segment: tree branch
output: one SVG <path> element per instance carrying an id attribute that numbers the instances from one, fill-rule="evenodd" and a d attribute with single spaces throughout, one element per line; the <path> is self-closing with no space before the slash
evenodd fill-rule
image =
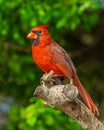
<path id="1" fill-rule="evenodd" d="M 49 72 L 51 73 L 43 75 L 42 79 L 41 80 L 41 86 L 38 86 L 35 91 L 34 93 L 34 97 L 41 98 L 50 106 L 52 106 L 63 111 L 64 112 L 74 120 L 81 125 L 84 130 L 104 130 L 104 126 L 95 116 L 86 106 L 83 102 L 78 99 L 78 91 L 76 87 L 71 83 L 66 85 L 58 84 L 57 83 L 54 79 L 53 81 L 53 76 L 54 72 L 52 71 Z"/>

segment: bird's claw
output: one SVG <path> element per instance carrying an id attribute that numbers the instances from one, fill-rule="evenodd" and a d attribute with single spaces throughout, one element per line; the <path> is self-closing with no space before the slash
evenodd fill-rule
<path id="1" fill-rule="evenodd" d="M 49 85 L 47 86 L 52 85 L 53 85 L 53 81 L 54 83 L 53 79 L 54 71 L 51 70 L 49 73 L 45 73 L 41 78 L 41 84 L 44 85 Z"/>

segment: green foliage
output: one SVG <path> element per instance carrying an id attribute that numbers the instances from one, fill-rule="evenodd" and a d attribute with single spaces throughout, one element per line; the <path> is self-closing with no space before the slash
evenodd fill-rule
<path id="1" fill-rule="evenodd" d="M 31 28 L 38 25 L 46 24 L 50 24 L 51 32 L 55 38 L 55 39 L 59 39 L 58 34 L 62 34 L 62 38 L 60 38 L 60 42 L 66 34 L 66 32 L 68 36 L 70 32 L 76 33 L 78 29 L 85 31 L 90 32 L 93 27 L 99 22 L 99 3 L 94 3 L 94 1 L 88 0 L 55 0 L 57 1 L 47 0 L 44 1 L 40 0 L 18 0 L 14 1 L 8 0 L 0 0 L 0 89 L 1 93 L 8 95 L 12 95 L 14 99 L 18 105 L 12 108 L 8 117 L 7 130 L 35 130 L 33 129 L 40 130 L 46 130 L 50 129 L 51 130 L 55 129 L 64 130 L 81 130 L 80 126 L 74 123 L 71 119 L 67 117 L 59 111 L 54 109 L 54 110 L 50 108 L 43 105 L 40 100 L 36 101 L 36 102 L 29 105 L 26 100 L 31 97 L 35 87 L 39 84 L 39 80 L 42 73 L 38 68 L 33 62 L 31 55 L 31 49 L 30 51 L 31 45 L 26 37 Z M 65 44 L 65 47 L 68 48 L 68 45 Z M 29 106 L 23 107 L 24 104 Z"/>
<path id="2" fill-rule="evenodd" d="M 10 122 L 8 122 L 7 126 L 7 130 L 13 130 L 17 129 L 24 130 L 34 130 L 34 127 L 37 130 L 51 130 L 55 129 L 54 130 L 58 129 L 63 130 L 67 129 L 70 130 L 82 130 L 80 126 L 77 124 L 70 118 L 66 116 L 63 116 L 64 114 L 63 114 L 59 111 L 54 109 L 54 110 L 51 108 L 47 106 L 44 106 L 43 101 L 41 100 L 37 100 L 36 102 L 30 105 L 29 106 L 24 108 L 24 107 L 19 108 L 19 111 L 18 108 L 14 108 L 14 107 L 12 108 L 10 114 L 9 113 Z M 62 115 L 63 117 L 62 119 Z M 11 123 L 12 121 L 12 125 Z"/>
<path id="3" fill-rule="evenodd" d="M 47 0 L 43 1 L 39 0 L 32 0 L 31 2 L 28 0 L 26 2 L 22 0 L 13 1 L 7 0 L 9 1 L 5 1 L 1 0 L 0 3 L 1 7 L 0 8 L 1 16 L 0 20 L 1 26 L 0 36 L 1 36 L 3 40 L 8 40 L 21 45 L 24 45 L 26 40 L 25 38 L 27 34 L 26 32 L 27 32 L 33 27 L 37 25 L 44 24 L 49 24 L 53 26 L 54 26 L 54 28 L 60 29 L 65 28 L 63 29 L 73 30 L 77 27 L 82 24 L 82 27 L 88 30 L 90 30 L 95 24 L 96 26 L 98 15 L 97 17 L 99 4 L 94 4 L 94 2 L 90 0 L 81 1 L 77 0 L 70 0 L 66 1 L 57 0 L 54 2 L 49 1 Z"/>

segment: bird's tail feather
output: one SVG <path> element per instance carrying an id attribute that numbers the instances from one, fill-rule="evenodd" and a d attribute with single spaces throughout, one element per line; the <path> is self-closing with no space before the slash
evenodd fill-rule
<path id="1" fill-rule="evenodd" d="M 93 113 L 97 115 L 99 115 L 99 112 L 96 106 L 87 92 L 84 88 L 79 79 L 76 73 L 74 75 L 74 85 L 77 86 L 78 89 L 80 94 L 85 102 Z"/>

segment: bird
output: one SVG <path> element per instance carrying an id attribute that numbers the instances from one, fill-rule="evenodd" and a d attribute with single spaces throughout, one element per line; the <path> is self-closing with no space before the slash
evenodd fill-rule
<path id="1" fill-rule="evenodd" d="M 34 61 L 37 65 L 43 72 L 48 73 L 52 70 L 53 70 L 56 76 L 64 77 L 70 80 L 73 79 L 73 83 L 78 89 L 80 95 L 86 104 L 89 108 L 95 115 L 99 115 L 99 113 L 98 109 L 92 100 L 88 93 L 83 86 L 79 79 L 77 74 L 76 69 L 72 61 L 70 56 L 58 43 L 54 41 L 51 35 L 48 30 L 48 26 L 50 25 L 45 24 L 47 25 L 42 25 L 34 27 L 31 30 L 27 36 L 28 39 L 32 40 L 32 56 Z"/>

